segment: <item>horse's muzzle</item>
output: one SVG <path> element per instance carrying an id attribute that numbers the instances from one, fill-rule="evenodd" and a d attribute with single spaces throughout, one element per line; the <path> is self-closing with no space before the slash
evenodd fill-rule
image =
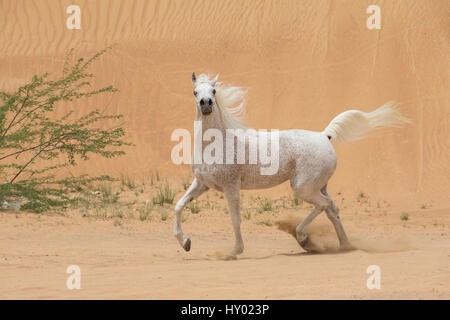
<path id="1" fill-rule="evenodd" d="M 202 106 L 201 111 L 203 115 L 208 115 L 212 113 L 212 107 L 210 106 L 206 106 L 208 107 L 203 107 Z"/>

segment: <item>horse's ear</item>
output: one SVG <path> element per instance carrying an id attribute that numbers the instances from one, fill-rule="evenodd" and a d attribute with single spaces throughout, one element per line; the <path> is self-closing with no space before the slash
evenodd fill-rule
<path id="1" fill-rule="evenodd" d="M 214 79 L 213 79 L 211 83 L 213 87 L 214 87 L 218 79 L 219 75 L 218 73 Z"/>
<path id="2" fill-rule="evenodd" d="M 192 78 L 191 79 L 193 84 L 195 85 L 197 80 L 195 73 L 194 71 L 192 74 Z"/>

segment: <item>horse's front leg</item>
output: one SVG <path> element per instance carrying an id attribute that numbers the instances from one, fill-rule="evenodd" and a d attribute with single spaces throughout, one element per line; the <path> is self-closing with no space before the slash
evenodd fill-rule
<path id="1" fill-rule="evenodd" d="M 227 201 L 229 209 L 233 227 L 235 236 L 235 244 L 234 248 L 228 256 L 227 259 L 236 259 L 236 255 L 242 253 L 244 250 L 244 245 L 241 233 L 240 227 L 241 223 L 240 202 L 240 189 L 237 183 L 232 185 L 224 186 L 224 191 Z"/>
<path id="2" fill-rule="evenodd" d="M 174 235 L 178 241 L 185 251 L 189 251 L 191 246 L 191 240 L 183 234 L 181 226 L 181 215 L 183 210 L 187 203 L 191 201 L 199 196 L 203 193 L 208 190 L 208 187 L 202 184 L 196 177 L 190 187 L 186 193 L 177 203 L 175 207 Z"/>

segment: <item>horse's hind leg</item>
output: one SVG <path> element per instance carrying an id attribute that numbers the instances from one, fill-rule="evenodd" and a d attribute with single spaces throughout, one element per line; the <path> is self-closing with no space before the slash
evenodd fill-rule
<path id="1" fill-rule="evenodd" d="M 327 216 L 331 222 L 332 222 L 337 234 L 340 244 L 340 249 L 343 250 L 349 250 L 353 248 L 348 239 L 341 221 L 339 215 L 339 208 L 333 203 L 326 211 Z"/>
<path id="2" fill-rule="evenodd" d="M 181 215 L 184 208 L 189 201 L 191 201 L 199 196 L 203 193 L 208 190 L 208 187 L 202 184 L 196 177 L 190 187 L 186 193 L 177 203 L 175 207 L 174 235 L 178 241 L 185 251 L 189 251 L 191 246 L 191 240 L 183 234 L 181 227 Z"/>
<path id="3" fill-rule="evenodd" d="M 297 191 L 294 190 L 299 197 L 307 202 L 312 203 L 315 207 L 313 211 L 296 227 L 296 237 L 298 242 L 302 248 L 308 251 L 313 251 L 314 249 L 309 241 L 309 238 L 306 230 L 308 226 L 322 211 L 327 209 L 331 204 L 331 199 L 323 194 L 322 194 L 320 190 L 305 194 L 305 192 Z"/>
<path id="4" fill-rule="evenodd" d="M 347 250 L 352 248 L 352 247 L 348 239 L 341 221 L 339 215 L 339 209 L 333 201 L 331 201 L 331 205 L 326 209 L 326 212 L 327 216 L 332 223 L 336 231 L 340 244 L 341 251 L 342 250 Z M 327 187 L 326 185 L 322 188 L 321 192 L 325 195 L 331 199 L 328 194 L 327 191 Z"/>
<path id="5" fill-rule="evenodd" d="M 301 247 L 307 251 L 311 251 L 315 248 L 312 248 L 309 242 L 309 237 L 306 231 L 307 226 L 324 210 L 320 206 L 316 206 L 316 207 L 296 228 L 296 236 L 297 240 Z"/>

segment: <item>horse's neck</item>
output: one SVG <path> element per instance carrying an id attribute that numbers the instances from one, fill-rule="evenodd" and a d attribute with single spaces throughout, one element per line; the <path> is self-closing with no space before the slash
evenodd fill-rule
<path id="1" fill-rule="evenodd" d="M 203 141 L 203 136 L 207 129 L 214 129 L 219 130 L 222 134 L 223 138 L 225 139 L 226 132 L 226 128 L 222 120 L 221 113 L 216 111 L 209 115 L 210 116 L 203 117 L 197 111 L 196 120 L 196 121 L 200 121 L 201 125 L 201 128 L 202 132 L 201 133 L 199 132 L 195 134 L 201 134 L 202 140 L 202 149 L 204 149 L 207 145 L 211 143 L 210 141 Z M 195 145 L 196 141 L 194 141 Z"/>
<path id="2" fill-rule="evenodd" d="M 220 130 L 223 134 L 226 132 L 226 128 L 222 120 L 222 118 L 220 112 L 215 111 L 217 112 L 213 112 L 210 116 L 202 117 L 198 112 L 196 116 L 196 121 L 200 121 L 202 122 L 202 126 L 203 134 L 206 130 L 211 129 L 215 129 Z"/>

